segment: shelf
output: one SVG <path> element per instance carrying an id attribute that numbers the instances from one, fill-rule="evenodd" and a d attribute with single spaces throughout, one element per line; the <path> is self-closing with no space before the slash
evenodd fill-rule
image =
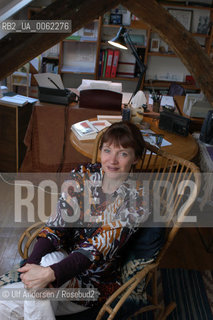
<path id="1" fill-rule="evenodd" d="M 190 33 L 195 37 L 209 38 L 208 37 L 210 36 L 208 34 L 194 33 Z"/>
<path id="2" fill-rule="evenodd" d="M 64 39 L 63 42 L 75 42 L 80 43 L 78 42 L 83 43 L 95 43 L 96 44 L 97 43 L 97 39 L 91 40 L 85 40 L 81 38 L 82 39 L 76 40 L 78 39 Z"/>
<path id="3" fill-rule="evenodd" d="M 168 88 L 173 82 L 179 84 L 185 88 L 183 89 L 194 90 L 201 90 L 195 85 L 189 84 L 185 82 L 168 81 L 156 80 L 152 80 L 151 84 L 149 81 L 145 81 L 144 83 L 144 87 L 151 87 L 149 88 L 155 87 L 164 88 Z"/>
<path id="4" fill-rule="evenodd" d="M 89 68 L 83 67 L 81 69 L 80 65 L 79 67 L 75 66 L 62 66 L 61 69 L 60 73 L 71 73 L 88 74 L 94 74 L 95 72 L 94 68 L 90 68 L 89 66 Z"/>
<path id="5" fill-rule="evenodd" d="M 204 6 L 204 4 L 201 5 L 203 6 L 199 5 L 189 5 L 179 4 L 175 3 L 177 4 L 172 3 L 169 1 L 159 1 L 159 4 L 166 6 L 177 7 L 179 7 L 187 9 L 190 8 L 188 9 L 192 8 L 190 9 L 208 10 L 211 10 L 212 8 L 208 6 Z"/>
<path id="6" fill-rule="evenodd" d="M 150 28 L 145 24 L 145 23 L 140 20 L 132 20 L 131 23 L 131 25 L 124 25 L 125 28 L 130 29 L 144 29 L 146 30 Z M 123 25 L 109 24 L 103 24 L 102 27 L 113 28 L 119 28 Z"/>
<path id="7" fill-rule="evenodd" d="M 101 45 L 104 46 L 110 46 L 111 49 L 112 47 L 107 41 L 105 42 L 101 42 Z M 137 48 L 144 48 L 145 50 L 146 46 L 142 45 L 133 45 Z"/>
<path id="8" fill-rule="evenodd" d="M 146 49 L 146 46 L 142 45 L 135 45 L 136 48 L 142 48 Z"/>
<path id="9" fill-rule="evenodd" d="M 148 30 L 149 28 L 150 27 L 143 22 L 144 21 L 138 20 L 132 20 L 131 23 L 130 28 L 135 29 L 133 28 L 138 29 L 143 29 Z"/>
<path id="10" fill-rule="evenodd" d="M 57 56 L 53 57 L 55 56 L 43 56 L 42 59 L 45 60 L 59 60 L 59 56 L 55 57 Z"/>
<path id="11" fill-rule="evenodd" d="M 173 54 L 156 52 L 149 52 L 148 55 L 151 56 L 158 56 L 167 57 L 178 58 L 177 55 Z"/>
<path id="12" fill-rule="evenodd" d="M 123 25 L 108 24 L 103 24 L 102 27 L 111 28 L 119 28 Z M 130 26 L 125 26 L 126 28 Z"/>
<path id="13" fill-rule="evenodd" d="M 116 77 L 112 78 L 100 77 L 101 80 L 111 80 L 109 81 L 114 80 L 116 80 L 123 81 L 121 80 L 125 81 L 123 80 L 128 81 L 137 81 L 140 79 L 136 77 Z"/>
<path id="14" fill-rule="evenodd" d="M 88 34 L 85 35 L 98 38 L 88 39 L 82 38 L 83 33 L 76 33 L 76 38 L 62 40 L 60 48 L 59 73 L 64 74 L 85 74 L 92 75 L 91 78 L 104 80 L 130 82 L 129 85 L 138 81 L 138 77 L 125 77 L 121 74 L 117 73 L 118 77 L 112 78 L 103 77 L 98 75 L 100 71 L 100 61 L 102 58 L 100 54 L 101 50 L 106 50 L 112 46 L 106 41 L 116 34 L 121 27 L 121 25 L 115 24 L 102 24 L 102 16 L 98 20 L 99 24 L 95 26 L 96 33 Z M 162 69 L 169 70 L 171 69 L 171 74 L 182 73 L 183 77 L 178 75 L 171 81 L 153 80 L 152 85 L 158 88 L 167 89 L 175 79 L 185 80 L 186 72 L 182 66 L 180 57 L 175 52 L 171 52 L 170 46 L 168 53 L 163 51 L 153 52 L 150 51 L 150 42 L 156 31 L 152 32 L 151 27 L 147 25 L 141 20 L 132 20 L 130 25 L 123 26 L 134 36 L 142 36 L 147 41 L 139 41 L 142 39 L 134 37 L 134 40 L 140 45 L 135 45 L 143 56 L 144 62 L 150 72 L 150 76 L 152 75 L 155 79 L 159 78 L 164 79 L 172 78 L 172 76 L 160 76 L 160 73 L 163 74 Z M 172 1 L 161 1 L 157 1 L 164 6 L 173 8 L 196 9 L 197 18 L 196 23 L 199 16 L 211 13 L 210 18 L 211 20 L 213 17 L 212 12 L 213 8 L 195 5 L 186 6 L 182 3 L 175 3 Z M 213 37 L 213 27 L 210 35 L 193 32 L 191 32 L 191 37 L 197 37 L 197 41 L 204 47 L 207 53 L 213 52 L 211 48 L 211 41 Z M 130 51 L 120 54 L 119 61 L 127 62 L 131 63 L 133 58 L 133 54 Z M 187 90 L 197 91 L 200 89 L 195 85 L 189 84 L 185 82 L 176 82 L 183 86 Z M 144 84 L 145 77 L 144 75 L 141 88 L 149 86 L 151 89 L 151 84 L 146 80 Z M 210 12 L 205 13 L 203 10 L 211 10 Z M 158 71 L 158 63 L 162 64 L 161 65 Z M 161 58 L 151 58 L 149 57 L 163 57 Z M 196 29 L 194 25 L 194 30 L 202 30 L 200 29 Z M 168 50 L 166 46 L 165 51 Z"/>

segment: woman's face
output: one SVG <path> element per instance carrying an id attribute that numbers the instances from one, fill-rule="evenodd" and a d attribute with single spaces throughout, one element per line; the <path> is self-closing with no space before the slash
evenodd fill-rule
<path id="1" fill-rule="evenodd" d="M 104 142 L 101 151 L 101 161 L 102 167 L 106 175 L 113 179 L 114 178 L 118 178 L 120 174 L 128 173 L 130 172 L 132 165 L 137 163 L 137 158 L 136 160 L 134 149 L 130 147 L 128 148 L 124 148 L 121 146 L 117 147 L 113 144 L 114 143 L 110 144 L 106 142 L 105 144 Z"/>

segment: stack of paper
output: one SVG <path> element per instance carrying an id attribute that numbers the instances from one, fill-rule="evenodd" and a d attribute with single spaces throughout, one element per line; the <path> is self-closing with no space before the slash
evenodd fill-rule
<path id="1" fill-rule="evenodd" d="M 83 78 L 82 83 L 78 88 L 79 91 L 83 90 L 94 89 L 100 89 L 113 91 L 121 93 L 122 91 L 122 83 L 115 83 L 111 81 L 94 80 L 84 79 Z"/>
<path id="2" fill-rule="evenodd" d="M 80 122 L 79 122 L 72 125 L 71 128 L 71 129 L 76 136 L 79 140 L 94 140 L 96 137 L 98 132 L 107 127 L 111 125 L 107 120 L 103 120 L 91 121 L 85 120 Z"/>
<path id="3" fill-rule="evenodd" d="M 18 95 L 8 96 L 4 96 L 1 98 L 0 99 L 0 104 L 8 105 L 21 106 L 22 106 L 28 103 L 34 103 L 39 100 L 37 99 L 28 97 L 20 95 L 16 94 Z"/>

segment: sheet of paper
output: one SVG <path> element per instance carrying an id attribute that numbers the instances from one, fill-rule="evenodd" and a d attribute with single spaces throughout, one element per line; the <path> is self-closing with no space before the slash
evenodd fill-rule
<path id="1" fill-rule="evenodd" d="M 126 104 L 127 105 L 129 101 L 132 96 L 132 93 L 128 92 L 123 92 L 122 95 L 123 95 L 122 98 L 122 104 Z"/>
<path id="2" fill-rule="evenodd" d="M 151 136 L 152 134 L 155 135 L 155 132 L 150 129 L 146 129 L 148 130 L 140 130 L 143 135 L 145 141 L 149 143 L 158 147 L 156 144 L 154 135 L 153 137 Z M 163 147 L 171 145 L 171 143 L 165 139 L 163 138 L 162 142 L 161 143 L 161 147 Z M 150 137 L 149 135 L 145 136 L 147 135 L 145 134 L 150 134 Z"/>
<path id="3" fill-rule="evenodd" d="M 175 106 L 173 97 L 171 96 L 162 96 L 161 102 L 161 106 L 170 105 L 168 106 L 173 106 L 174 107 Z"/>
<path id="4" fill-rule="evenodd" d="M 36 79 L 38 83 L 39 87 L 44 87 L 48 88 L 57 89 L 57 86 L 60 89 L 64 89 L 64 86 L 60 75 L 59 74 L 47 73 L 42 73 L 38 74 L 34 74 L 34 76 Z"/>
<path id="5" fill-rule="evenodd" d="M 173 97 L 171 96 L 162 96 L 160 105 L 163 106 L 167 105 L 171 106 L 175 106 Z M 150 94 L 149 99 L 149 104 L 152 105 L 153 105 L 153 100 Z"/>
<path id="6" fill-rule="evenodd" d="M 93 80 L 86 79 L 82 79 L 82 83 L 78 88 L 79 91 L 83 90 L 92 89 L 100 89 L 113 91 L 117 92 L 122 93 L 122 83 L 115 83 L 111 81 Z"/>

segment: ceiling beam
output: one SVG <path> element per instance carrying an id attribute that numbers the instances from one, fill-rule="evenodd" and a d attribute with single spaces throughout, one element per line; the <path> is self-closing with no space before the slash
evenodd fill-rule
<path id="1" fill-rule="evenodd" d="M 155 0 L 123 0 L 122 4 L 130 10 L 134 14 L 150 26 L 153 30 L 157 32 L 164 41 L 168 43 L 192 75 L 201 89 L 213 106 L 213 65 L 208 56 L 204 51 L 199 44 L 187 30 Z"/>
<path id="2" fill-rule="evenodd" d="M 40 33 L 33 34 L 27 33 L 11 33 L 0 40 L 0 79 L 4 78 L 32 59 L 56 44 L 68 36 L 68 33 L 46 33 L 48 34 Z M 72 20 L 72 33 L 78 30 L 94 19 L 102 15 L 113 7 L 117 6 L 121 2 L 118 0 L 57 0 L 39 13 L 32 19 L 55 20 Z"/>
<path id="3" fill-rule="evenodd" d="M 0 10 L 0 22 L 5 20 L 7 19 L 13 15 L 18 11 L 20 10 L 25 6 L 31 2 L 33 0 L 14 0 L 12 1 L 7 1 L 7 2 L 4 7 L 1 7 Z"/>

